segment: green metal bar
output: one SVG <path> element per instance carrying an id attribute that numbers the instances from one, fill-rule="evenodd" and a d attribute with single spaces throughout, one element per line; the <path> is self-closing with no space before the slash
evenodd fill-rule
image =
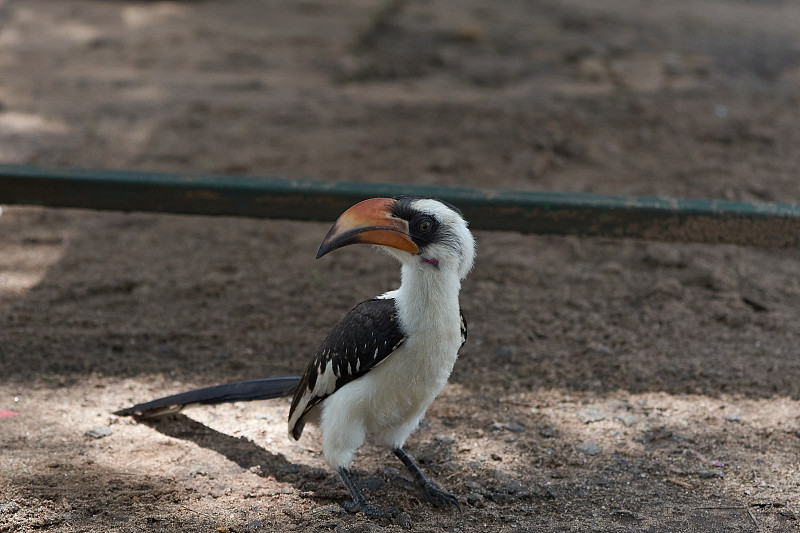
<path id="1" fill-rule="evenodd" d="M 800 205 L 635 197 L 570 193 L 483 190 L 473 188 L 374 183 L 330 182 L 245 176 L 191 175 L 144 172 L 71 169 L 53 169 L 21 165 L 0 165 L 0 204 L 20 204 L 93 209 L 327 221 L 331 221 L 353 203 L 368 197 L 406 195 L 434 196 L 451 202 L 463 210 L 473 229 L 513 231 L 526 233 L 633 238 L 679 242 L 727 243 L 761 247 L 800 247 Z"/>

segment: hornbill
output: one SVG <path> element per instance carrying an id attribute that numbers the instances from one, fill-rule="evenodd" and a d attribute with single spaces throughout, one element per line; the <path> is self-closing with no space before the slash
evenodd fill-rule
<path id="1" fill-rule="evenodd" d="M 459 302 L 460 285 L 474 264 L 475 242 L 460 211 L 450 204 L 431 198 L 399 197 L 366 199 L 343 212 L 321 243 L 317 258 L 344 246 L 360 243 L 377 245 L 401 262 L 401 284 L 398 289 L 363 302 L 353 308 L 326 338 L 301 377 L 271 378 L 217 386 L 170 396 L 124 409 L 114 414 L 146 418 L 176 411 L 190 405 L 273 398 L 293 395 L 288 421 L 289 437 L 299 440 L 306 422 L 321 428 L 323 455 L 329 465 L 338 473 L 354 501 L 344 504 L 347 509 L 377 516 L 386 514 L 370 505 L 352 480 L 348 468 L 368 433 L 390 448 L 408 469 L 427 500 L 437 506 L 459 506 L 457 498 L 435 487 L 402 448 L 407 438 L 415 430 L 430 404 L 445 386 L 467 333 Z"/>

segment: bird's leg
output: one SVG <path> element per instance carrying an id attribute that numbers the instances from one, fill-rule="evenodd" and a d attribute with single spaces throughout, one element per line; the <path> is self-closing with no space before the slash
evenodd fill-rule
<path id="1" fill-rule="evenodd" d="M 347 468 L 338 468 L 339 475 L 348 491 L 353 499 L 353 502 L 345 502 L 343 505 L 348 512 L 362 512 L 366 515 L 372 517 L 384 517 L 392 515 L 391 511 L 387 512 L 376 508 L 370 505 L 360 490 L 355 485 Z"/>
<path id="2" fill-rule="evenodd" d="M 449 506 L 454 506 L 460 509 L 460 505 L 456 497 L 435 487 L 431 481 L 427 478 L 409 455 L 400 447 L 397 447 L 392 449 L 395 454 L 407 468 L 413 477 L 415 484 L 421 488 L 427 501 L 436 506 L 442 507 Z"/>

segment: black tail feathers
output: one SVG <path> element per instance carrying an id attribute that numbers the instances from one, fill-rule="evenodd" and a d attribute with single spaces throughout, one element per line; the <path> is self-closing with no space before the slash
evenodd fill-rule
<path id="1" fill-rule="evenodd" d="M 176 412 L 195 405 L 212 405 L 240 401 L 249 401 L 270 399 L 291 396 L 300 382 L 300 377 L 267 378 L 214 386 L 172 395 L 136 405 L 114 412 L 119 416 L 134 416 L 138 418 L 152 418 Z"/>

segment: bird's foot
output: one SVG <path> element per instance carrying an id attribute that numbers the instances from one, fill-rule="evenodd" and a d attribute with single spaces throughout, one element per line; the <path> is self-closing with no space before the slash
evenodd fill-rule
<path id="1" fill-rule="evenodd" d="M 361 512 L 365 515 L 371 518 L 391 518 L 396 516 L 400 513 L 399 509 L 393 507 L 388 509 L 379 509 L 365 502 L 351 501 L 346 501 L 341 504 L 348 513 L 356 513 Z"/>
<path id="2" fill-rule="evenodd" d="M 457 499 L 452 495 L 437 488 L 433 484 L 423 473 L 410 456 L 400 447 L 396 447 L 392 450 L 398 458 L 403 462 L 413 476 L 414 482 L 422 491 L 427 501 L 433 505 L 439 507 L 457 507 L 460 511 L 460 505 Z"/>
<path id="3" fill-rule="evenodd" d="M 382 518 L 386 517 L 390 518 L 399 514 L 399 510 L 395 508 L 391 508 L 388 510 L 379 509 L 371 506 L 362 493 L 353 482 L 349 472 L 346 468 L 339 468 L 339 474 L 345 486 L 353 499 L 352 501 L 345 501 L 342 505 L 347 512 L 353 513 L 362 512 L 369 517 L 378 518 Z"/>
<path id="4" fill-rule="evenodd" d="M 420 486 L 426 500 L 433 505 L 437 507 L 455 507 L 460 510 L 460 505 L 456 497 L 444 491 L 437 488 L 430 482 Z"/>

